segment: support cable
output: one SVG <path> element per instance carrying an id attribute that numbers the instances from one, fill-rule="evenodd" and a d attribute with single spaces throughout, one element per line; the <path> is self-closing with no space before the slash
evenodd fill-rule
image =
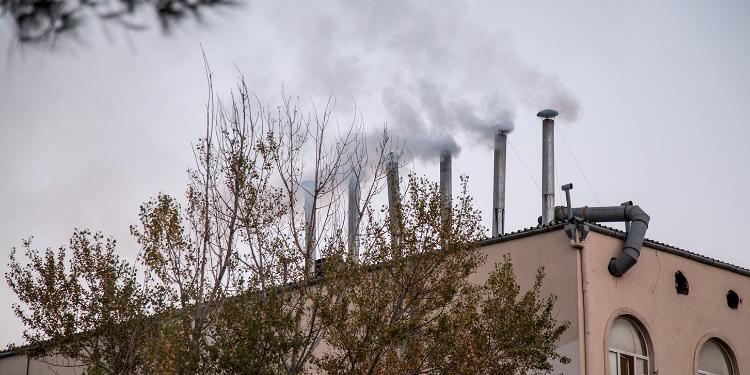
<path id="1" fill-rule="evenodd" d="M 517 151 L 513 144 L 510 140 L 510 137 L 508 137 L 507 141 L 513 151 L 518 158 L 531 180 L 533 181 L 537 188 L 540 193 L 541 193 L 541 187 L 532 174 L 523 159 Z"/>
<path id="2" fill-rule="evenodd" d="M 598 194 L 597 194 L 582 168 L 581 164 L 580 164 L 568 143 L 565 136 L 560 127 L 557 128 L 561 136 L 565 145 L 577 167 L 579 171 L 583 177 L 589 189 L 592 193 L 597 201 L 599 205 L 602 205 L 601 201 L 599 198 Z"/>

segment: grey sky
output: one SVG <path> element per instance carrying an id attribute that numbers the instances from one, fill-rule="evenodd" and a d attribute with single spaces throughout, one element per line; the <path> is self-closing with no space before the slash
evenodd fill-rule
<path id="1" fill-rule="evenodd" d="M 557 136 L 557 186 L 572 181 L 574 205 L 610 205 L 633 199 L 652 216 L 648 237 L 748 268 L 750 255 L 746 248 L 747 187 L 750 182 L 750 128 L 744 112 L 750 103 L 750 5 L 747 1 L 581 2 L 472 2 L 470 8 L 446 0 L 437 9 L 421 3 L 365 2 L 325 2 L 269 3 L 249 2 L 242 8 L 208 15 L 202 28 L 188 23 L 165 38 L 154 25 L 150 31 L 126 35 L 114 25 L 107 28 L 111 41 L 99 37 L 104 26 L 92 21 L 82 31 L 88 45 L 62 40 L 54 52 L 14 47 L 7 23 L 0 24 L 0 51 L 11 51 L 0 73 L 0 249 L 4 273 L 8 250 L 32 234 L 39 248 L 64 244 L 74 227 L 90 227 L 119 239 L 123 253 L 133 258 L 137 253 L 127 227 L 136 222 L 138 205 L 160 191 L 182 196 L 187 168 L 192 166 L 191 143 L 202 134 L 206 93 L 200 46 L 204 47 L 216 76 L 216 87 L 225 92 L 233 86 L 239 68 L 252 88 L 267 103 L 276 103 L 282 84 L 287 92 L 318 103 L 332 92 L 336 95 L 340 122 L 349 121 L 354 99 L 367 124 L 374 128 L 386 122 L 423 158 L 413 165 L 420 172 L 437 177 L 436 159 L 417 142 L 443 142 L 452 137 L 461 150 L 454 162 L 455 174 L 469 174 L 471 190 L 489 225 L 492 155 L 474 131 L 459 131 L 454 124 L 467 123 L 477 128 L 513 119 L 515 129 L 509 139 L 523 161 L 511 150 L 509 156 L 507 229 L 513 230 L 535 225 L 540 209 L 540 124 L 534 113 L 550 105 L 561 111 Z M 0 291 L 0 345 L 19 339 L 22 328 L 11 312 L 12 295 L 3 281 Z M 412 113 L 406 115 L 388 103 L 404 103 Z M 582 168 L 595 191 L 590 190 L 577 165 Z"/>

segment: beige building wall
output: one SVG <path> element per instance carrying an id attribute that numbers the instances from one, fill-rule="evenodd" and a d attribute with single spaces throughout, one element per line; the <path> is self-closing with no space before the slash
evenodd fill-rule
<path id="1" fill-rule="evenodd" d="M 6 374 L 10 375 L 21 374 L 26 374 L 27 362 L 27 358 L 23 356 L 19 355 L 12 355 L 4 358 L 0 358 L 0 374 Z"/>
<path id="2" fill-rule="evenodd" d="M 643 325 L 650 339 L 653 352 L 651 359 L 653 368 L 660 375 L 676 375 L 695 374 L 699 349 L 703 342 L 712 337 L 716 337 L 728 344 L 735 355 L 739 366 L 739 374 L 750 374 L 750 307 L 746 303 L 733 310 L 728 307 L 726 297 L 728 290 L 734 290 L 741 297 L 750 297 L 750 278 L 733 272 L 644 246 L 637 263 L 626 274 L 619 278 L 612 277 L 607 270 L 609 259 L 621 253 L 623 241 L 607 235 L 591 232 L 582 253 L 583 257 L 586 301 L 586 355 L 589 374 L 607 374 L 607 339 L 612 321 L 618 316 L 624 314 L 632 315 Z M 679 270 L 688 278 L 689 295 L 679 295 L 675 288 L 675 274 Z"/>
<path id="3" fill-rule="evenodd" d="M 51 358 L 35 359 L 29 360 L 26 356 L 20 355 L 14 355 L 0 358 L 0 375 L 79 375 L 83 373 L 83 367 L 78 366 L 64 358 L 56 357 Z"/>
<path id="4" fill-rule="evenodd" d="M 583 320 L 580 314 L 580 278 L 578 250 L 570 246 L 567 238 L 562 230 L 556 230 L 492 244 L 482 247 L 481 251 L 487 255 L 487 260 L 472 277 L 472 282 L 483 283 L 497 264 L 502 262 L 504 254 L 510 254 L 517 280 L 522 291 L 529 290 L 533 285 L 537 268 L 544 266 L 546 275 L 542 290 L 543 295 L 554 295 L 558 297 L 555 308 L 556 319 L 560 322 L 570 321 L 570 325 L 558 344 L 558 352 L 571 359 L 571 363 L 564 365 L 558 362 L 552 374 L 578 375 L 582 373 L 581 361 L 582 343 L 579 338 L 583 335 L 579 322 Z"/>

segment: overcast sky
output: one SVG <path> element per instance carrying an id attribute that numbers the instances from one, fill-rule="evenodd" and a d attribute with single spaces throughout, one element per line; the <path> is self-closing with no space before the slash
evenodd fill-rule
<path id="1" fill-rule="evenodd" d="M 129 259 L 138 254 L 127 228 L 137 220 L 138 205 L 161 191 L 182 197 L 187 169 L 192 166 L 191 146 L 204 129 L 206 91 L 201 44 L 215 73 L 217 89 L 227 94 L 240 71 L 264 103 L 277 103 L 282 84 L 286 92 L 318 105 L 332 92 L 337 99 L 337 117 L 342 124 L 350 120 L 354 101 L 372 129 L 387 124 L 412 147 L 417 172 L 438 178 L 433 145 L 448 143 L 460 150 L 454 161 L 454 176 L 469 175 L 471 191 L 490 225 L 492 160 L 483 129 L 492 124 L 513 125 L 508 163 L 507 229 L 514 230 L 535 225 L 540 212 L 541 126 L 535 112 L 549 106 L 559 110 L 556 150 L 557 186 L 572 181 L 574 205 L 616 205 L 631 199 L 652 216 L 648 237 L 748 268 L 750 255 L 747 245 L 750 126 L 746 112 L 750 103 L 750 2 L 744 1 L 597 1 L 471 2 L 471 8 L 449 1 L 400 4 L 388 1 L 362 3 L 349 1 L 261 3 L 245 0 L 242 7 L 207 14 L 201 26 L 189 21 L 166 37 L 154 25 L 147 31 L 125 33 L 116 26 L 91 21 L 81 29 L 82 40 L 63 39 L 52 49 L 19 48 L 13 41 L 7 18 L 0 19 L 0 51 L 8 56 L 0 71 L 0 252 L 4 274 L 10 248 L 32 235 L 38 248 L 65 244 L 73 228 L 89 227 L 116 238 Z M 10 310 L 13 297 L 3 279 L 0 290 L 0 346 L 20 338 L 22 327 Z"/>

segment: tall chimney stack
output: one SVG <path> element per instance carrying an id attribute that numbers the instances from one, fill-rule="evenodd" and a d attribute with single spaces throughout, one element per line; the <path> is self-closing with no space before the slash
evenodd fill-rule
<path id="1" fill-rule="evenodd" d="M 359 256 L 358 245 L 359 247 L 358 229 L 358 225 L 360 218 L 359 206 L 360 196 L 360 185 L 358 173 L 353 167 L 351 173 L 349 180 L 348 203 L 348 246 L 349 254 L 352 259 L 357 260 Z"/>
<path id="2" fill-rule="evenodd" d="M 493 183 L 493 207 L 492 230 L 492 237 L 496 237 L 504 234 L 505 202 L 506 159 L 507 141 L 507 135 L 505 130 L 498 130 L 495 135 L 494 144 L 494 165 L 493 170 L 494 174 Z"/>
<path id="3" fill-rule="evenodd" d="M 316 255 L 315 250 L 315 243 L 316 239 L 315 232 L 315 226 L 314 207 L 313 196 L 315 188 L 315 180 L 306 180 L 301 184 L 305 195 L 304 202 L 305 228 L 305 241 L 306 263 L 310 268 L 310 272 L 314 272 Z"/>
<path id="4" fill-rule="evenodd" d="M 440 183 L 439 185 L 440 189 L 441 201 L 444 209 L 448 210 L 451 208 L 452 200 L 452 156 L 450 151 L 442 151 L 440 155 Z"/>
<path id="5" fill-rule="evenodd" d="M 546 109 L 539 112 L 537 116 L 543 119 L 542 125 L 543 129 L 542 152 L 542 225 L 546 225 L 554 220 L 555 191 L 554 172 L 554 118 L 558 115 L 557 111 L 550 109 Z"/>
<path id="6" fill-rule="evenodd" d="M 451 225 L 452 193 L 452 156 L 450 151 L 445 150 L 440 153 L 440 180 L 439 187 L 440 191 L 441 217 L 440 216 L 442 230 L 446 234 L 450 232 Z M 442 244 L 444 250 L 448 249 L 448 243 L 444 237 Z"/>
<path id="7" fill-rule="evenodd" d="M 399 180 L 399 155 L 393 152 L 390 152 L 386 167 L 386 178 L 389 209 L 389 218 L 391 223 L 392 229 L 394 229 L 397 218 L 396 214 L 397 206 L 400 200 L 399 193 L 400 195 Z M 391 235 L 395 237 L 394 231 Z"/>

